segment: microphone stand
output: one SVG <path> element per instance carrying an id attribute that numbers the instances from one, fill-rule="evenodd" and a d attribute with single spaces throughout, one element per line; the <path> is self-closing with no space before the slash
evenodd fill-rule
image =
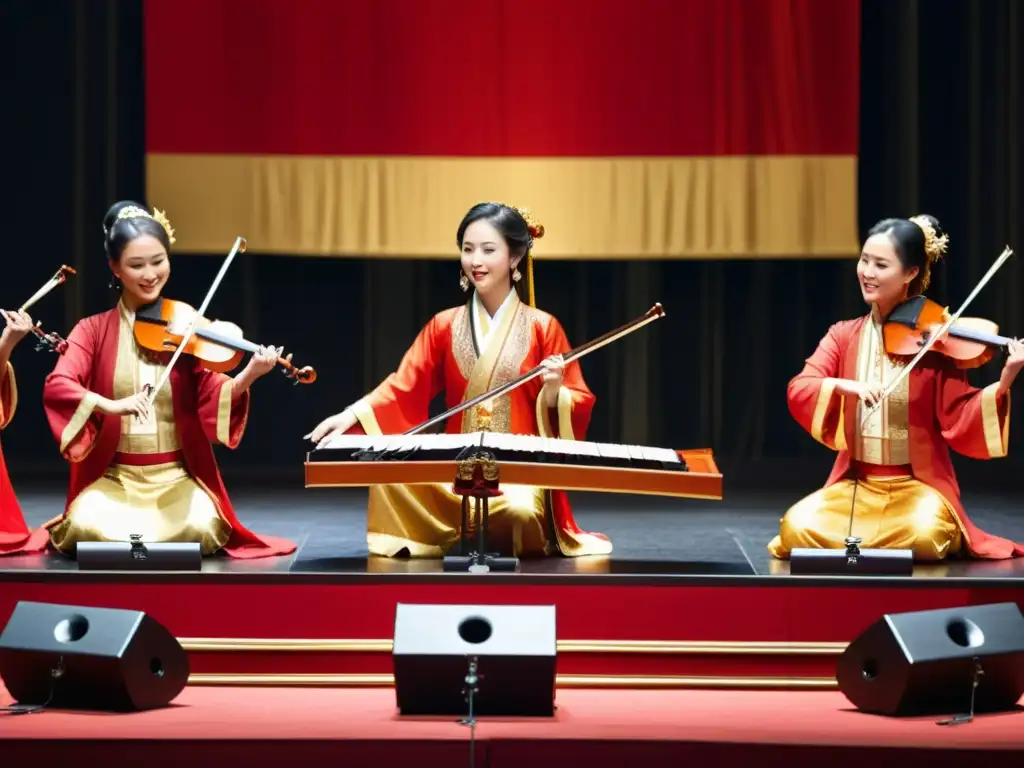
<path id="1" fill-rule="evenodd" d="M 471 656 L 468 663 L 468 672 L 464 680 L 466 686 L 463 690 L 468 704 L 468 713 L 467 717 L 459 721 L 461 725 L 468 725 L 470 729 L 470 768 L 475 768 L 475 732 L 476 718 L 474 712 L 474 696 L 479 690 L 478 661 L 477 657 Z"/>
<path id="2" fill-rule="evenodd" d="M 60 656 L 56 664 L 51 670 L 50 674 L 52 679 L 48 698 L 41 704 L 26 704 L 16 703 L 8 706 L 0 707 L 0 712 L 4 713 L 11 716 L 38 713 L 43 711 L 50 705 L 54 698 L 58 681 L 64 676 L 66 669 L 63 656 Z"/>
<path id="3" fill-rule="evenodd" d="M 968 714 L 962 714 L 956 715 L 947 720 L 937 721 L 936 725 L 945 726 L 952 726 L 969 723 L 973 721 L 975 712 L 975 707 L 976 691 L 980 683 L 980 678 L 985 674 L 978 658 L 974 656 L 973 660 L 974 666 L 972 677 L 972 686 L 969 710 Z"/>
<path id="4" fill-rule="evenodd" d="M 855 476 L 851 503 L 851 507 L 848 534 L 845 540 L 846 547 L 847 565 L 856 566 L 861 553 L 859 546 L 862 542 L 862 538 L 853 536 L 853 527 L 855 511 L 855 503 L 858 484 L 858 480 Z"/>

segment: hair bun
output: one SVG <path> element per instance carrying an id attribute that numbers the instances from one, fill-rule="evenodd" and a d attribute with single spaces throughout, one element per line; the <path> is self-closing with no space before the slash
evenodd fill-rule
<path id="1" fill-rule="evenodd" d="M 908 219 L 921 229 L 925 237 L 925 251 L 930 264 L 934 263 L 940 259 L 948 249 L 949 236 L 942 232 L 938 219 L 928 214 L 921 214 Z"/>

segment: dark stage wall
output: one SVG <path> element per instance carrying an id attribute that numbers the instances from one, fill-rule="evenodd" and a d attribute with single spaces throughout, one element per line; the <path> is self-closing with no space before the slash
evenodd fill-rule
<path id="1" fill-rule="evenodd" d="M 784 387 L 831 323 L 863 312 L 850 260 L 786 261 L 537 262 L 537 303 L 562 319 L 574 345 L 599 335 L 662 301 L 668 319 L 584 360 L 584 372 L 599 400 L 590 436 L 593 440 L 713 448 L 724 463 L 820 455 L 823 450 L 788 417 Z M 929 212 L 941 218 L 952 238 L 947 271 L 938 277 L 932 296 L 958 305 L 1006 244 L 1024 250 L 1021 189 L 1024 169 L 1019 146 L 1024 70 L 1019 53 L 1024 14 L 1015 0 L 932 0 L 927 4 L 905 0 L 864 0 L 859 209 L 862 230 L 881 217 Z M 79 275 L 38 306 L 34 316 L 65 335 L 79 317 L 112 306 L 100 229 L 103 212 L 115 199 L 144 197 L 142 13 L 139 0 L 20 1 L 6 4 L 2 48 L 7 56 L 6 128 L 4 250 L 0 306 L 17 307 L 63 263 L 79 267 Z M 225 469 L 300 472 L 305 447 L 300 438 L 318 421 L 356 399 L 395 366 L 412 338 L 432 313 L 460 302 L 455 262 L 300 258 L 263 255 L 238 258 L 214 299 L 209 315 L 235 320 L 254 341 L 285 345 L 298 363 L 316 366 L 321 379 L 311 387 L 294 388 L 276 373 L 256 383 L 247 437 L 236 452 L 220 451 Z M 39 391 L 54 360 L 25 343 L 14 352 L 22 401 L 17 418 L 2 438 L 12 473 L 65 468 L 43 418 Z M 994 317 L 1008 335 L 1019 333 L 1024 319 L 1018 297 L 1024 280 L 1019 254 L 1006 265 L 975 302 L 968 314 Z M 169 295 L 199 304 L 225 254 L 176 257 Z M 978 383 L 994 380 L 998 363 L 976 373 Z M 1018 408 L 1014 431 L 1022 427 Z"/>

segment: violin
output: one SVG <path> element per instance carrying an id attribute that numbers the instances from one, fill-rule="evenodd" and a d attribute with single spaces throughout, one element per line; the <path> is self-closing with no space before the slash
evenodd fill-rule
<path id="1" fill-rule="evenodd" d="M 259 345 L 245 339 L 241 327 L 229 322 L 209 319 L 199 314 L 196 309 L 184 302 L 162 297 L 151 304 L 140 308 L 136 313 L 133 328 L 134 337 L 141 347 L 154 352 L 169 352 L 189 354 L 199 360 L 206 369 L 225 374 L 239 365 L 245 353 L 258 353 Z M 285 376 L 297 383 L 310 384 L 316 380 L 316 372 L 309 366 L 298 368 L 292 363 L 290 354 L 285 358 L 279 358 L 278 363 L 284 370 Z"/>
<path id="2" fill-rule="evenodd" d="M 969 319 L 966 325 L 960 326 L 960 333 L 952 333 L 967 307 L 1001 267 L 1014 253 L 1008 245 L 974 288 L 957 311 L 950 316 L 945 310 L 923 296 L 914 297 L 897 307 L 887 319 L 883 329 L 883 338 L 887 352 L 894 355 L 913 355 L 912 359 L 887 383 L 880 398 L 864 412 L 862 427 L 910 373 L 921 359 L 941 342 L 946 345 L 941 350 L 961 367 L 977 367 L 991 358 L 990 346 L 1004 346 L 1009 340 L 970 326 L 975 322 Z M 982 347 L 968 347 L 971 342 Z M 989 329 L 996 328 L 991 323 Z"/>
<path id="3" fill-rule="evenodd" d="M 886 351 L 894 356 L 915 356 L 928 342 L 930 337 L 940 330 L 950 317 L 946 308 L 923 296 L 916 296 L 897 306 L 890 314 L 883 327 L 883 335 Z M 1012 339 L 999 335 L 997 324 L 984 318 L 961 318 L 951 324 L 946 331 L 934 340 L 930 350 L 951 358 L 961 368 L 974 368 L 982 366 L 991 360 L 996 348 L 1005 348 Z"/>
<path id="4" fill-rule="evenodd" d="M 55 332 L 43 332 L 41 321 L 37 321 L 31 330 L 32 334 L 37 338 L 35 349 L 37 351 L 47 350 L 61 355 L 65 353 L 68 347 L 68 342 L 61 336 Z M 19 312 L 26 311 L 37 302 L 55 288 L 65 282 L 68 275 L 76 274 L 76 270 L 66 265 L 62 265 L 51 279 L 46 283 L 29 299 L 19 308 Z"/>

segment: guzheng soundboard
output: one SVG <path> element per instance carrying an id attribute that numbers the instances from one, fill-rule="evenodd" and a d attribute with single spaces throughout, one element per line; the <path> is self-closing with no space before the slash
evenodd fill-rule
<path id="1" fill-rule="evenodd" d="M 670 449 L 482 432 L 458 434 L 364 436 L 344 435 L 332 438 L 308 453 L 305 465 L 306 487 L 351 487 L 390 484 L 451 484 L 455 479 L 458 461 L 479 448 L 493 455 L 499 467 L 501 484 L 531 485 L 551 489 L 657 495 L 711 499 L 722 499 L 722 478 L 710 450 L 677 451 Z"/>

